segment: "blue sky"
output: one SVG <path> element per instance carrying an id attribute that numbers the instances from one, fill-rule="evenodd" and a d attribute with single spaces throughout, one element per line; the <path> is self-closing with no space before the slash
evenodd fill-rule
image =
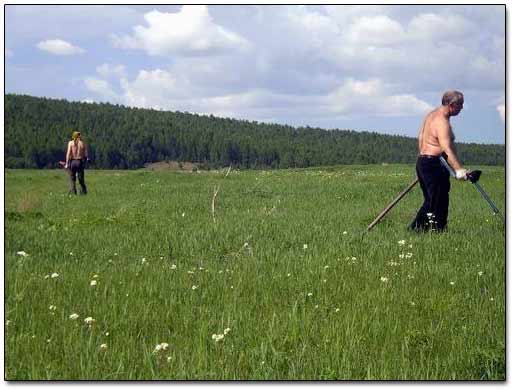
<path id="1" fill-rule="evenodd" d="M 458 142 L 505 143 L 505 6 L 421 5 L 300 6 L 166 5 L 143 6 L 131 5 L 73 6 L 65 5 L 6 5 L 5 10 L 5 92 L 82 101 L 108 102 L 130 106 L 147 107 L 301 126 L 375 131 L 416 137 L 423 115 L 439 104 L 442 93 L 448 89 L 459 89 L 465 94 L 465 106 L 460 115 L 451 119 Z"/>

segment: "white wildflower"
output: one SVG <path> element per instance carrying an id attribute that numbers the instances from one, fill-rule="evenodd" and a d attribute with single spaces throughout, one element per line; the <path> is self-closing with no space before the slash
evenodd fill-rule
<path id="1" fill-rule="evenodd" d="M 303 244 L 303 248 L 305 251 L 308 247 L 308 245 L 307 244 Z"/>
<path id="2" fill-rule="evenodd" d="M 172 264 L 171 267 L 172 270 L 176 270 L 177 268 L 178 267 L 174 264 Z"/>
<path id="3" fill-rule="evenodd" d="M 456 282 L 452 281 L 451 280 L 450 285 L 455 285 L 455 283 Z"/>
<path id="4" fill-rule="evenodd" d="M 386 277 L 382 277 L 384 276 L 380 277 L 380 280 L 383 282 L 388 282 L 389 279 Z"/>
<path id="5" fill-rule="evenodd" d="M 171 362 L 172 358 L 173 357 L 169 356 L 168 355 L 167 360 L 168 363 Z"/>
<path id="6" fill-rule="evenodd" d="M 108 347 L 107 344 L 104 343 L 100 345 L 100 350 L 104 351 L 107 350 Z"/>
<path id="7" fill-rule="evenodd" d="M 50 278 L 50 275 L 45 275 L 44 279 L 46 279 Z"/>
<path id="8" fill-rule="evenodd" d="M 483 271 L 479 271 L 478 274 L 480 276 L 484 275 L 483 274 Z"/>
<path id="9" fill-rule="evenodd" d="M 185 217 L 185 212 L 183 212 L 181 216 L 184 217 Z"/>
<path id="10" fill-rule="evenodd" d="M 313 295 L 312 291 L 311 293 L 310 291 L 308 294 L 307 292 L 307 297 L 312 297 Z"/>
<path id="11" fill-rule="evenodd" d="M 152 352 L 157 353 L 161 351 L 166 351 L 168 349 L 169 345 L 169 344 L 164 342 L 156 345 L 154 351 Z"/>
<path id="12" fill-rule="evenodd" d="M 24 251 L 19 251 L 18 250 L 17 255 L 24 257 L 26 257 L 30 255 Z"/>
<path id="13" fill-rule="evenodd" d="M 410 300 L 410 304 L 411 306 L 415 306 L 416 305 L 415 302 L 411 301 Z"/>
<path id="14" fill-rule="evenodd" d="M 49 308 L 50 311 L 54 311 L 58 308 L 54 305 L 50 305 Z"/>
<path id="15" fill-rule="evenodd" d="M 141 260 L 141 263 L 144 264 L 146 263 L 146 259 L 144 256 Z"/>
<path id="16" fill-rule="evenodd" d="M 494 298 L 492 297 L 491 296 L 490 301 L 494 301 Z"/>
<path id="17" fill-rule="evenodd" d="M 192 288 L 192 290 L 194 290 L 198 289 L 199 286 L 195 285 L 193 285 Z"/>
<path id="18" fill-rule="evenodd" d="M 92 287 L 97 285 L 97 281 L 95 280 L 91 280 L 90 285 L 91 287 L 92 285 Z"/>
<path id="19" fill-rule="evenodd" d="M 94 278 L 98 278 L 99 277 L 98 274 L 94 274 L 93 277 Z"/>
<path id="20" fill-rule="evenodd" d="M 291 273 L 287 273 L 287 277 L 290 277 L 291 275 Z"/>
<path id="21" fill-rule="evenodd" d="M 224 334 L 214 334 L 213 333 L 212 338 L 215 342 L 218 342 L 224 339 Z"/>
<path id="22" fill-rule="evenodd" d="M 401 245 L 405 245 L 406 241 L 405 240 L 401 240 L 397 242 L 399 243 L 397 244 Z"/>
<path id="23" fill-rule="evenodd" d="M 69 255 L 72 256 L 74 255 L 73 252 L 70 252 Z"/>
<path id="24" fill-rule="evenodd" d="M 347 235 L 348 232 L 347 231 L 343 231 L 343 235 Z"/>
<path id="25" fill-rule="evenodd" d="M 336 308 L 335 311 L 337 313 L 341 310 L 338 308 Z"/>
<path id="26" fill-rule="evenodd" d="M 55 278 L 59 277 L 59 274 L 57 273 L 52 273 L 51 276 L 51 278 Z"/>
<path id="27" fill-rule="evenodd" d="M 327 265 L 323 267 L 325 268 L 323 269 L 328 269 L 330 267 Z"/>
<path id="28" fill-rule="evenodd" d="M 88 325 L 90 326 L 95 323 L 96 320 L 91 317 L 88 317 L 84 319 L 84 322 Z"/>
<path id="29" fill-rule="evenodd" d="M 70 315 L 69 318 L 69 319 L 74 320 L 78 319 L 79 317 L 80 316 L 76 313 L 74 313 Z"/>
<path id="30" fill-rule="evenodd" d="M 227 328 L 223 330 L 224 334 L 225 335 L 226 335 L 232 330 L 229 328 Z"/>

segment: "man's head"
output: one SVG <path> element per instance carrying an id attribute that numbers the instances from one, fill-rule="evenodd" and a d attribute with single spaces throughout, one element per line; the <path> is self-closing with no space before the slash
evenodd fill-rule
<path id="1" fill-rule="evenodd" d="M 76 131 L 75 130 L 72 134 L 72 140 L 76 140 L 80 138 L 81 136 L 80 132 Z"/>
<path id="2" fill-rule="evenodd" d="M 448 107 L 449 115 L 453 116 L 458 115 L 463 108 L 464 101 L 464 97 L 462 93 L 458 91 L 454 90 L 449 90 L 444 93 L 442 97 L 442 105 Z"/>

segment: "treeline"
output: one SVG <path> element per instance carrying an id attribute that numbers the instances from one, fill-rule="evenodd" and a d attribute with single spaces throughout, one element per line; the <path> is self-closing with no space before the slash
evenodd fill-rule
<path id="1" fill-rule="evenodd" d="M 139 169 L 148 163 L 167 160 L 196 162 L 212 168 L 231 165 L 240 168 L 287 168 L 345 164 L 414 163 L 416 157 L 417 141 L 413 138 L 347 130 L 326 130 L 308 127 L 295 128 L 287 125 L 267 124 L 250 121 L 219 118 L 188 113 L 158 111 L 150 109 L 141 109 L 103 103 L 82 103 L 20 95 L 6 94 L 5 99 L 5 167 L 10 168 L 52 168 L 65 158 L 65 147 L 73 130 L 79 130 L 89 145 L 93 168 Z M 467 164 L 480 165 L 505 165 L 505 145 L 457 144 L 458 150 L 462 160 Z"/>

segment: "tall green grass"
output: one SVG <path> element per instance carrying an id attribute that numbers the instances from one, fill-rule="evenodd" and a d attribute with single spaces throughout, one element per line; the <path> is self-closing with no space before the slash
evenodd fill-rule
<path id="1" fill-rule="evenodd" d="M 12 380 L 505 380 L 505 228 L 470 184 L 452 181 L 448 233 L 414 234 L 406 228 L 423 200 L 418 186 L 373 230 L 365 234 L 366 225 L 414 178 L 412 166 L 393 165 L 385 166 L 351 166 L 298 170 L 210 172 L 86 171 L 89 195 L 68 197 L 64 172 L 5 170 L 5 379 Z M 480 183 L 503 211 L 506 182 L 503 168 L 485 167 Z M 214 202 L 215 222 L 211 210 L 215 188 L 220 188 Z M 167 349 L 155 350 L 161 343 L 168 343 Z M 88 317 L 95 319 L 90 326 L 83 321 Z M 213 334 L 225 336 L 216 342 Z"/>

